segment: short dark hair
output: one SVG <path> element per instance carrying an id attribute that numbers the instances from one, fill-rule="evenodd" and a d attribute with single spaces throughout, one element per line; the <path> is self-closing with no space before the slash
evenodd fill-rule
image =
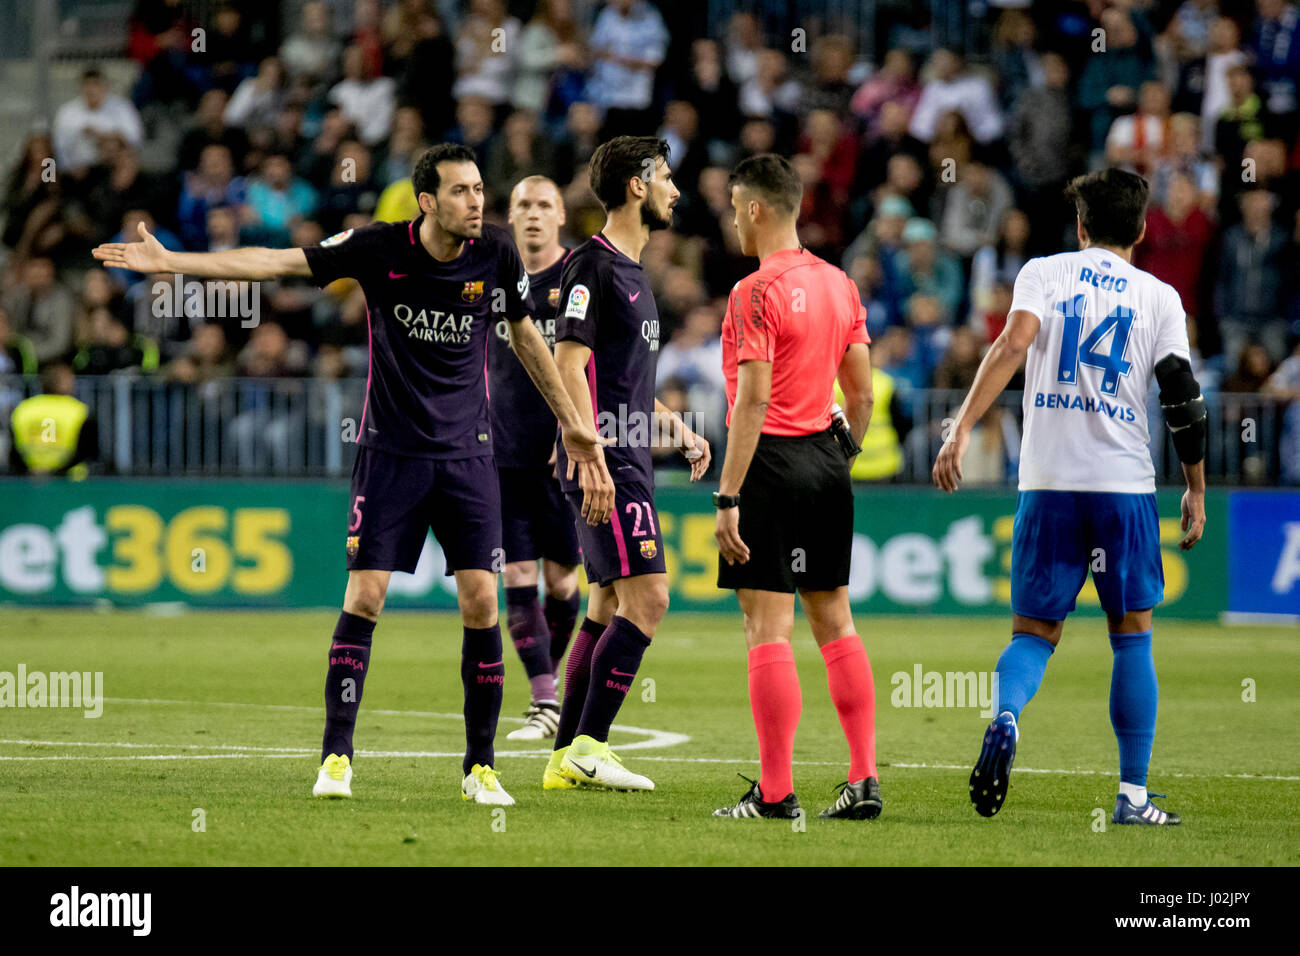
<path id="1" fill-rule="evenodd" d="M 740 186 L 750 189 L 760 194 L 766 203 L 787 214 L 798 212 L 802 201 L 803 183 L 788 161 L 779 155 L 770 153 L 755 155 L 742 160 L 733 170 L 728 181 L 729 187 Z"/>
<path id="2" fill-rule="evenodd" d="M 421 193 L 426 192 L 436 195 L 440 184 L 440 178 L 437 167 L 440 162 L 477 162 L 477 156 L 470 147 L 460 144 L 443 142 L 431 147 L 425 151 L 417 162 L 412 175 L 412 183 L 417 200 Z"/>
<path id="3" fill-rule="evenodd" d="M 650 161 L 651 172 L 660 159 L 667 161 L 669 153 L 668 141 L 652 136 L 624 136 L 616 137 L 598 146 L 589 160 L 590 187 L 607 212 L 624 205 L 627 201 L 626 186 L 633 177 L 644 176 L 647 169 L 646 160 Z"/>
<path id="4" fill-rule="evenodd" d="M 1149 195 L 1148 183 L 1139 175 L 1113 167 L 1077 177 L 1070 182 L 1065 191 L 1066 198 L 1074 204 L 1079 218 L 1092 243 L 1127 248 L 1134 246 L 1143 230 Z"/>

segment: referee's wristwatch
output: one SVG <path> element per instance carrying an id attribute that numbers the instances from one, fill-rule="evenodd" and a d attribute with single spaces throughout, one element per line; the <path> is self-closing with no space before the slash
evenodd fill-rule
<path id="1" fill-rule="evenodd" d="M 738 507 L 740 500 L 740 494 L 730 495 L 724 495 L 715 491 L 713 494 L 713 502 L 716 509 L 724 510 Z"/>

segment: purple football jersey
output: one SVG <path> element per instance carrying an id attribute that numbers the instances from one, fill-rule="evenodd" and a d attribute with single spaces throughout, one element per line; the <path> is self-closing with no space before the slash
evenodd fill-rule
<path id="1" fill-rule="evenodd" d="M 496 321 L 488 347 L 488 382 L 493 446 L 498 466 L 504 468 L 528 468 L 546 466 L 557 437 L 557 419 L 510 346 L 508 322 L 504 318 Z M 538 273 L 528 275 L 535 303 L 532 319 L 550 348 L 555 348 L 556 306 L 559 299 L 562 259 Z"/>
<path id="2" fill-rule="evenodd" d="M 618 442 L 604 449 L 607 465 L 615 483 L 638 480 L 653 488 L 654 478 L 650 442 L 654 419 L 655 375 L 659 344 L 659 319 L 649 280 L 640 264 L 618 251 L 599 233 L 578 247 L 564 260 L 555 341 L 576 340 L 593 350 L 585 373 L 592 396 L 597 431 Z M 578 483 L 566 478 L 567 460 L 561 445 L 558 472 L 565 492 L 578 490 Z"/>
<path id="3" fill-rule="evenodd" d="M 322 286 L 346 276 L 358 280 L 365 295 L 369 323 L 370 367 L 357 443 L 395 454 L 451 460 L 492 454 L 486 384 L 486 343 L 491 329 L 498 320 L 517 320 L 534 312 L 528 280 L 517 250 L 507 230 L 485 223 L 481 237 L 466 241 L 459 257 L 443 263 L 430 256 L 418 239 L 423 216 L 410 222 L 375 223 L 331 237 L 317 247 L 304 249 L 315 281 Z"/>

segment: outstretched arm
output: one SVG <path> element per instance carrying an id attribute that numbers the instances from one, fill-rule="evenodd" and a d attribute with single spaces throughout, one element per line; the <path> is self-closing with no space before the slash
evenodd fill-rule
<path id="1" fill-rule="evenodd" d="M 311 271 L 303 249 L 278 249 L 249 247 L 211 253 L 189 253 L 168 251 L 141 222 L 138 227 L 141 242 L 101 244 L 92 250 L 92 255 L 109 268 L 123 268 L 142 273 L 176 273 L 205 278 L 259 280 L 269 280 L 286 276 L 311 276 Z"/>
<path id="2" fill-rule="evenodd" d="M 982 360 L 971 388 L 962 405 L 933 467 L 932 475 L 935 485 L 948 492 L 955 491 L 962 479 L 961 460 L 968 445 L 971 430 L 1003 390 L 1022 363 L 1040 327 L 1040 319 L 1032 313 L 1022 309 L 1010 313 L 1006 327 Z"/>

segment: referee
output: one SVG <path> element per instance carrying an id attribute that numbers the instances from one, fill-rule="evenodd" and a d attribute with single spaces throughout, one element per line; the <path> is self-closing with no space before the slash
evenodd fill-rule
<path id="1" fill-rule="evenodd" d="M 875 819 L 882 809 L 875 762 L 874 689 L 870 663 L 852 620 L 847 592 L 854 516 L 849 460 L 867 428 L 874 402 L 864 310 L 855 284 L 840 270 L 803 249 L 795 227 L 802 196 L 802 183 L 784 158 L 769 154 L 747 158 L 735 168 L 729 182 L 741 252 L 759 258 L 761 267 L 732 289 L 722 336 L 729 433 L 716 504 L 720 587 L 735 589 L 745 620 L 750 700 L 760 749 L 761 776 L 736 805 L 714 811 L 716 816 L 791 819 L 800 813 L 792 778 L 793 741 L 801 709 L 801 693 L 790 642 L 796 589 L 826 663 L 830 694 L 849 744 L 851 768 L 838 796 L 821 817 Z M 832 391 L 838 379 L 847 407 L 848 426 L 832 417 Z"/>

